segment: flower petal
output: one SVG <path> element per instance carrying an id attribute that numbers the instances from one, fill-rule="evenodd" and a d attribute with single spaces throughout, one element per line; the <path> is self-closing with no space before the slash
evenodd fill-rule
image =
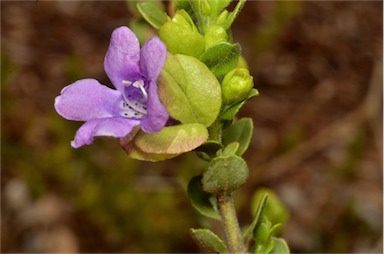
<path id="1" fill-rule="evenodd" d="M 129 134 L 135 126 L 139 125 L 141 121 L 118 117 L 112 117 L 114 118 L 93 119 L 83 124 L 76 133 L 75 138 L 71 143 L 72 148 L 78 148 L 84 145 L 91 144 L 96 136 L 109 136 L 121 138 Z"/>
<path id="2" fill-rule="evenodd" d="M 141 124 L 141 128 L 144 132 L 151 133 L 157 132 L 161 130 L 165 125 L 169 117 L 169 115 L 166 109 L 159 99 L 157 85 L 155 81 L 149 83 L 148 91 L 147 112 L 147 116 L 142 120 Z"/>
<path id="3" fill-rule="evenodd" d="M 140 70 L 143 75 L 149 80 L 153 81 L 157 79 L 164 65 L 167 55 L 167 50 L 165 44 L 157 37 L 153 37 L 144 44 L 141 50 L 140 55 Z"/>
<path id="4" fill-rule="evenodd" d="M 61 95 L 56 97 L 54 106 L 56 110 L 60 115 L 69 120 L 85 121 L 96 118 L 101 118 L 117 116 L 119 115 L 119 103 L 118 101 L 122 99 L 121 93 L 119 91 L 111 89 L 101 84 L 96 80 L 92 79 L 82 79 L 84 80 L 79 80 L 67 86 L 61 91 Z"/>
<path id="5" fill-rule="evenodd" d="M 107 74 L 109 78 L 113 84 L 118 90 L 122 91 L 123 86 L 122 81 L 124 80 L 133 82 L 136 79 L 140 78 L 139 67 L 140 49 L 140 45 L 138 40 L 136 36 L 128 27 L 123 26 L 114 30 L 111 37 L 109 48 L 106 54 L 104 61 L 104 67 Z"/>

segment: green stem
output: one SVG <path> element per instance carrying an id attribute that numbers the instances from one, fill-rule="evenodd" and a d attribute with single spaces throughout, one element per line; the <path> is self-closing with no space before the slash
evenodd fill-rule
<path id="1" fill-rule="evenodd" d="M 217 203 L 221 216 L 223 225 L 226 235 L 228 244 L 228 248 L 230 253 L 243 253 L 246 251 L 242 239 L 241 233 L 238 222 L 234 205 L 233 199 L 231 194 L 227 195 L 217 195 Z"/>
<path id="2" fill-rule="evenodd" d="M 223 125 L 220 119 L 216 119 L 216 120 L 208 129 L 209 134 L 209 138 L 212 140 L 214 140 L 220 143 L 222 142 L 222 129 Z"/>

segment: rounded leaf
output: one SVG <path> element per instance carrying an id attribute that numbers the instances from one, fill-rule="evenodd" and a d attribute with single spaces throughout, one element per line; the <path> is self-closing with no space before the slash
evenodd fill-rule
<path id="1" fill-rule="evenodd" d="M 149 2 L 145 2 L 143 3 L 139 3 L 138 2 L 137 7 L 140 13 L 148 23 L 152 25 L 153 27 L 157 29 L 165 23 L 167 22 L 167 16 L 163 10 L 162 10 L 160 5 L 156 3 Z"/>
<path id="2" fill-rule="evenodd" d="M 215 121 L 220 111 L 221 105 L 221 90 L 219 82 L 216 78 L 205 65 L 194 57 L 183 55 L 178 55 L 174 56 L 169 53 L 166 62 L 158 82 L 159 92 L 160 99 L 165 106 L 172 117 L 183 123 L 200 123 L 208 127 Z"/>
<path id="3" fill-rule="evenodd" d="M 141 160 L 156 161 L 172 158 L 178 155 L 192 150 L 199 146 L 207 140 L 208 136 L 208 131 L 202 124 L 196 123 L 191 124 L 184 124 L 165 127 L 159 132 L 151 134 L 140 131 L 135 135 L 129 135 L 120 141 L 121 145 L 130 157 Z"/>
<path id="4" fill-rule="evenodd" d="M 252 137 L 253 131 L 253 122 L 251 118 L 243 118 L 239 120 L 233 123 L 233 124 L 223 131 L 223 145 L 227 145 L 233 142 L 237 142 L 239 143 L 239 147 L 236 153 L 237 155 L 241 156 L 247 149 L 250 143 Z"/>

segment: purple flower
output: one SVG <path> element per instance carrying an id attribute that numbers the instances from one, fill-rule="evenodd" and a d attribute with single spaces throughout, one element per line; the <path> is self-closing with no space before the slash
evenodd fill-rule
<path id="1" fill-rule="evenodd" d="M 61 95 L 55 98 L 55 110 L 63 117 L 69 120 L 85 121 L 76 134 L 74 139 L 71 143 L 72 147 L 76 148 L 92 143 L 95 136 L 110 136 L 120 138 L 130 133 L 134 127 L 140 126 L 144 132 L 151 133 L 161 131 L 170 116 L 158 97 L 156 81 L 161 71 L 166 59 L 167 50 L 163 42 L 157 37 L 152 38 L 145 43 L 140 51 L 139 40 L 128 27 L 121 27 L 114 30 L 111 37 L 110 45 L 104 60 L 104 68 L 116 91 L 100 84 L 96 79 L 85 79 L 79 80 L 67 86 L 61 91 Z"/>

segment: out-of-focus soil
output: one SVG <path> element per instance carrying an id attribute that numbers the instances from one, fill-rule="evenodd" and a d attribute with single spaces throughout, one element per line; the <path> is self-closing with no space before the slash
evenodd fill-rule
<path id="1" fill-rule="evenodd" d="M 243 117 L 252 117 L 254 124 L 254 133 L 251 145 L 245 156 L 250 168 L 250 180 L 237 195 L 240 222 L 244 225 L 250 222 L 249 201 L 253 192 L 261 186 L 273 189 L 289 209 L 291 214 L 283 235 L 290 245 L 292 252 L 362 252 L 367 253 L 382 252 L 382 207 L 383 203 L 382 160 L 382 18 L 382 1 L 338 1 L 330 2 L 316 1 L 290 2 L 249 1 L 233 25 L 233 40 L 240 43 L 260 95 L 248 103 L 239 114 Z M 25 126 L 34 119 L 44 122 L 47 115 L 52 114 L 54 98 L 64 86 L 79 78 L 79 74 L 97 79 L 104 84 L 110 84 L 102 65 L 111 32 L 116 27 L 129 24 L 131 15 L 125 2 L 59 1 L 1 2 L 2 112 L 2 136 L 22 147 L 29 147 L 37 153 L 55 145 L 44 127 L 26 130 Z M 56 251 L 73 252 L 147 251 L 146 246 L 118 250 L 111 248 L 108 233 L 99 229 L 93 233 L 94 226 L 87 227 L 88 219 L 82 217 L 80 212 L 64 221 L 62 226 L 54 231 L 57 237 L 52 242 Z M 29 218 L 14 218 L 2 221 L 2 252 L 33 250 L 31 241 L 22 237 L 37 233 L 30 227 L 20 227 Z M 9 183 L 16 177 L 10 159 L 2 158 L 2 209 L 8 217 L 9 206 L 23 207 L 23 203 L 16 203 L 17 191 L 24 188 L 22 183 L 13 183 L 14 192 Z M 57 211 L 55 219 L 73 208 L 59 197 L 49 195 L 40 201 L 37 212 Z M 198 250 L 184 241 L 177 251 L 192 252 Z M 34 238 L 44 242 L 44 234 Z M 2 144 L 2 155 L 9 149 Z M 79 223 L 84 225 L 81 232 L 77 231 Z"/>

